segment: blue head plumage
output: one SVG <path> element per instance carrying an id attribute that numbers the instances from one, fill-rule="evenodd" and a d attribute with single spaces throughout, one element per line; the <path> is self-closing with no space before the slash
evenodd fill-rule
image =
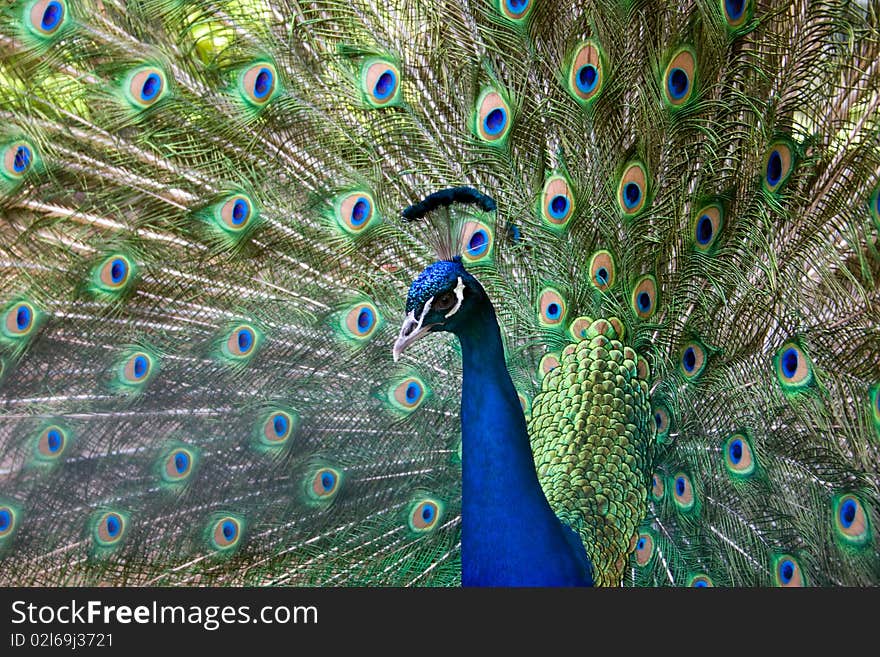
<path id="1" fill-rule="evenodd" d="M 444 331 L 455 332 L 473 313 L 473 309 L 489 301 L 480 283 L 464 268 L 460 255 L 450 260 L 442 260 L 434 263 L 421 272 L 413 281 L 408 292 L 406 307 L 407 315 L 393 349 L 395 361 L 405 349 L 429 332 Z"/>

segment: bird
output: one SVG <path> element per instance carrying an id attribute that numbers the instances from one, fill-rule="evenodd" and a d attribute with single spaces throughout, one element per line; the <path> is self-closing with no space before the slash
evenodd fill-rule
<path id="1" fill-rule="evenodd" d="M 13 0 L 0 13 L 0 584 L 20 586 L 868 586 L 880 584 L 880 7 L 875 0 L 458 0 Z"/>

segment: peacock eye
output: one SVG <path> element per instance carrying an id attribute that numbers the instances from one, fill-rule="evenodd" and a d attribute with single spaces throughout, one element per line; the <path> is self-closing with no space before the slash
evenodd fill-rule
<path id="1" fill-rule="evenodd" d="M 456 298 L 455 293 L 448 291 L 436 296 L 433 307 L 439 310 L 448 310 L 455 304 Z"/>

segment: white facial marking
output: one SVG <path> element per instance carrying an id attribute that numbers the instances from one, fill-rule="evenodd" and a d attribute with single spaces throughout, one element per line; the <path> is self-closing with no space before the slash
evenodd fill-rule
<path id="1" fill-rule="evenodd" d="M 455 291 L 457 299 L 457 303 L 445 316 L 445 318 L 449 318 L 457 312 L 460 308 L 463 301 L 464 295 L 464 291 L 465 287 L 461 277 L 457 277 L 457 285 L 454 291 Z"/>

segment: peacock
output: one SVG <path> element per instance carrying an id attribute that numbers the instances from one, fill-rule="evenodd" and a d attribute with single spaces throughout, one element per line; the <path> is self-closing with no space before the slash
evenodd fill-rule
<path id="1" fill-rule="evenodd" d="M 0 577 L 2 585 L 235 586 L 863 586 L 880 584 L 880 7 L 876 0 L 350 0 L 15 0 L 0 8 Z"/>

